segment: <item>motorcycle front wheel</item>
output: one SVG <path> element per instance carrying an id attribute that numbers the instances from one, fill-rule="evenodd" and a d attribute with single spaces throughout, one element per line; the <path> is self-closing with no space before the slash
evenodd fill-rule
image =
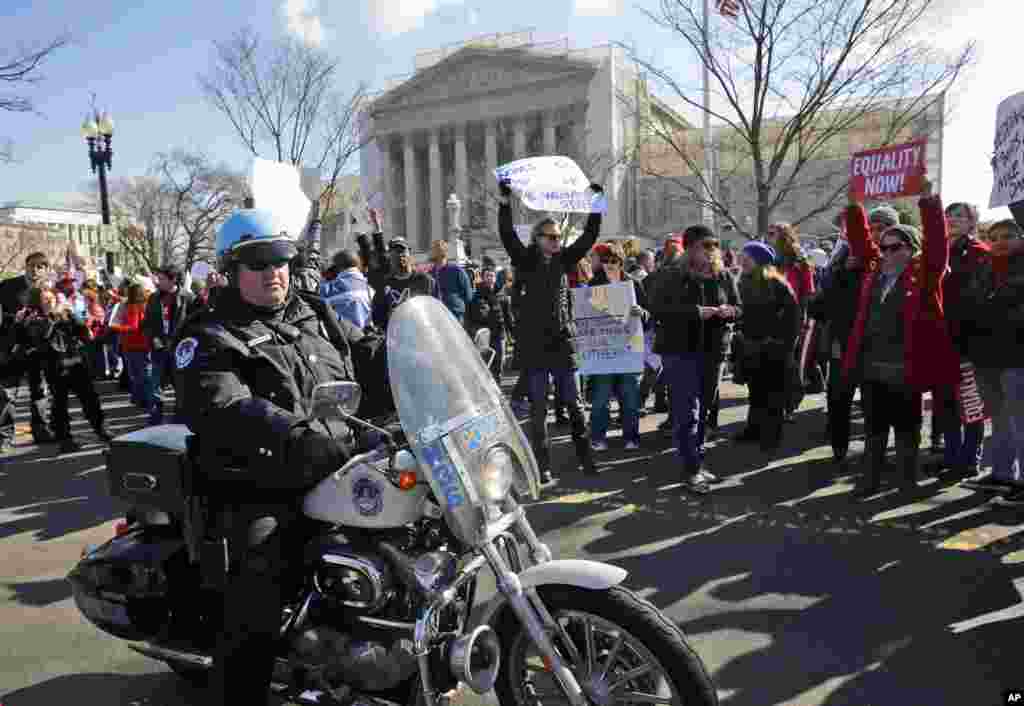
<path id="1" fill-rule="evenodd" d="M 593 590 L 561 585 L 546 585 L 537 588 L 538 595 L 560 628 L 555 638 L 556 648 L 575 675 L 590 703 L 596 706 L 642 705 L 647 706 L 717 706 L 717 693 L 700 658 L 687 643 L 683 632 L 652 604 L 624 587 Z M 553 674 L 546 669 L 537 649 L 511 609 L 502 611 L 493 627 L 501 638 L 502 654 L 495 692 L 501 706 L 568 706 L 569 702 Z"/>

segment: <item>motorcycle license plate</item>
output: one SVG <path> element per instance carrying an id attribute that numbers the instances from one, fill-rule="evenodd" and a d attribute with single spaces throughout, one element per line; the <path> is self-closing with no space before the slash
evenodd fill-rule
<path id="1" fill-rule="evenodd" d="M 78 598 L 82 606 L 83 612 L 109 623 L 125 626 L 131 625 L 125 606 L 121 604 L 98 600 L 86 595 L 79 595 Z"/>

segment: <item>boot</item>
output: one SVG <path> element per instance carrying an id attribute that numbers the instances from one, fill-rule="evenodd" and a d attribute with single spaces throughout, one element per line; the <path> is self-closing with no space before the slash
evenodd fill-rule
<path id="1" fill-rule="evenodd" d="M 884 436 L 878 435 L 868 437 L 862 463 L 865 465 L 862 485 L 855 492 L 855 497 L 864 498 L 873 495 L 880 489 L 880 482 L 881 472 L 885 462 L 886 445 L 888 434 Z"/>
<path id="2" fill-rule="evenodd" d="M 593 476 L 598 474 L 598 470 L 594 458 L 593 450 L 590 443 L 587 435 L 574 437 L 573 441 L 575 446 L 576 453 L 579 463 L 582 468 L 585 475 Z"/>
<path id="3" fill-rule="evenodd" d="M 41 444 L 52 443 L 55 439 L 48 425 L 45 420 L 45 400 L 32 401 L 31 408 L 31 416 L 30 427 L 33 440 L 35 444 Z"/>
<path id="4" fill-rule="evenodd" d="M 550 452 L 549 446 L 545 445 L 534 449 L 535 456 L 540 470 L 541 482 L 544 484 L 550 484 L 554 479 L 551 471 Z"/>
<path id="5" fill-rule="evenodd" d="M 915 492 L 919 487 L 917 483 L 920 439 L 920 432 L 901 434 L 896 437 L 896 452 L 899 467 L 903 474 L 900 485 L 903 492 Z"/>

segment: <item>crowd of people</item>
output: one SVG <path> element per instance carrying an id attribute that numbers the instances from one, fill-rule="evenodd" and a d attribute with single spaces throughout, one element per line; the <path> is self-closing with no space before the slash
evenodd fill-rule
<path id="1" fill-rule="evenodd" d="M 851 412 L 858 389 L 866 427 L 865 474 L 857 495 L 868 498 L 879 490 L 891 427 L 904 488 L 917 487 L 924 393 L 931 396 L 933 472 L 948 472 L 974 487 L 1000 491 L 1007 502 L 1022 502 L 1024 429 L 1019 351 L 1024 313 L 1022 230 L 1013 218 L 980 230 L 976 207 L 959 202 L 942 209 L 938 196 L 925 195 L 920 202 L 922 228 L 903 222 L 894 207 L 853 204 L 836 214 L 837 240 L 805 249 L 794 225 L 775 223 L 736 253 L 703 224 L 666 237 L 659 252 L 639 249 L 632 240 L 599 242 L 601 218 L 593 213 L 574 242 L 565 246 L 559 223 L 550 217 L 537 222 L 524 245 L 512 225 L 511 192 L 503 183 L 498 230 L 511 265 L 502 268 L 488 256 L 479 263 L 453 261 L 445 241 L 433 242 L 426 265 L 416 266 L 410 244 L 402 237 L 386 238 L 374 211 L 374 233 L 357 237 L 358 249 L 335 252 L 309 286 L 347 326 L 382 337 L 393 309 L 406 296 L 428 295 L 440 299 L 471 336 L 487 331 L 496 381 L 511 369 L 519 373 L 509 395 L 513 410 L 524 419 L 545 481 L 553 479 L 547 419 L 550 404 L 557 425 L 569 425 L 578 462 L 586 474 L 599 472 L 599 455 L 609 450 L 609 429 L 618 425 L 624 450 L 640 449 L 639 419 L 650 411 L 668 413 L 658 430 L 673 437 L 687 488 L 706 494 L 718 480 L 705 463 L 705 444 L 718 430 L 719 385 L 726 371 L 749 391 L 749 417 L 734 443 L 756 442 L 767 454 L 777 449 L 805 394 L 827 391 L 826 433 L 837 463 L 845 461 L 850 447 Z M 164 422 L 163 390 L 173 384 L 173 345 L 186 319 L 197 310 L 213 308 L 226 277 L 214 272 L 203 285 L 188 286 L 181 271 L 172 266 L 107 287 L 73 268 L 54 277 L 45 255 L 34 253 L 25 260 L 25 274 L 0 285 L 4 322 L 4 361 L 7 383 L 28 380 L 32 436 L 37 443 L 57 442 L 64 453 L 80 448 L 71 436 L 66 403 L 70 391 L 80 397 L 83 413 L 101 439 L 109 439 L 92 380 L 118 377 L 151 425 Z M 631 281 L 636 303 L 627 315 L 640 319 L 648 352 L 643 372 L 580 376 L 577 367 L 573 289 Z M 986 413 L 967 415 L 962 391 L 965 378 L 974 378 Z M 0 437 L 6 447 L 13 441 L 13 404 L 5 391 Z M 981 473 L 986 418 L 991 418 L 992 471 Z M 44 382 L 51 389 L 51 414 L 47 420 Z M 618 401 L 618 419 L 612 419 L 611 399 Z"/>

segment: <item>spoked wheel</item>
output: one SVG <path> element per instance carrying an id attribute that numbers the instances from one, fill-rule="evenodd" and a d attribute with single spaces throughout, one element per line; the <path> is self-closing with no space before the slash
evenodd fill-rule
<path id="1" fill-rule="evenodd" d="M 713 706 L 717 704 L 717 694 L 700 659 L 686 642 L 682 631 L 651 604 L 622 586 L 599 591 L 551 585 L 537 588 L 541 599 L 560 627 L 554 644 L 574 673 L 592 706 Z M 502 641 L 503 655 L 495 691 L 501 706 L 569 706 L 569 701 L 552 673 L 546 669 L 537 649 L 511 610 L 504 610 L 495 627 Z"/>

